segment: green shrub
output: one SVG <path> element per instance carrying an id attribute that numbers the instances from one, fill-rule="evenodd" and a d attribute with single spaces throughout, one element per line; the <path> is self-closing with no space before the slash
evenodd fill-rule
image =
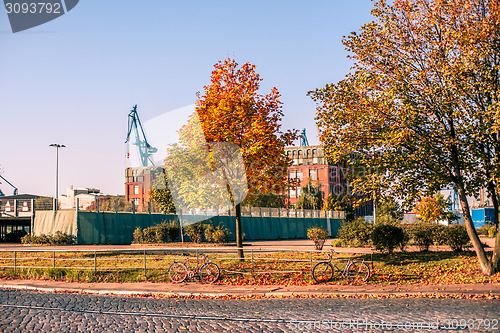
<path id="1" fill-rule="evenodd" d="M 444 225 L 440 224 L 435 224 L 431 226 L 432 232 L 432 236 L 434 245 L 447 245 L 448 237 L 448 227 Z"/>
<path id="2" fill-rule="evenodd" d="M 344 240 L 340 239 L 341 238 L 337 238 L 332 240 L 331 245 L 333 247 L 346 247 L 347 245 Z"/>
<path id="3" fill-rule="evenodd" d="M 70 245 L 76 243 L 76 237 L 73 235 L 64 233 L 60 231 L 56 231 L 55 235 L 45 235 L 47 234 L 33 235 L 27 234 L 20 239 L 23 244 L 42 245 Z"/>
<path id="4" fill-rule="evenodd" d="M 191 224 L 185 227 L 184 229 L 186 233 L 186 235 L 190 238 L 192 242 L 197 243 L 201 243 L 204 233 L 205 228 L 205 224 L 201 222 Z"/>
<path id="5" fill-rule="evenodd" d="M 408 225 L 401 224 L 400 227 L 402 229 L 403 233 L 403 237 L 402 241 L 398 244 L 400 250 L 403 252 L 405 251 L 405 248 L 409 242 L 411 238 L 411 233 L 410 226 Z"/>
<path id="6" fill-rule="evenodd" d="M 340 228 L 338 236 L 344 241 L 346 245 L 357 246 L 361 246 L 369 244 L 371 238 L 371 234 L 373 227 L 372 225 L 366 223 L 363 218 L 358 218 L 352 221 L 347 222 Z"/>
<path id="7" fill-rule="evenodd" d="M 208 224 L 205 229 L 205 232 L 204 232 L 206 240 L 212 243 L 217 243 L 217 244 L 225 242 L 230 238 L 231 232 L 225 227 L 220 225 L 216 226 L 214 226 L 210 224 Z"/>
<path id="8" fill-rule="evenodd" d="M 156 227 L 149 227 L 144 229 L 143 230 L 143 243 L 151 244 L 153 243 L 157 243 Z"/>
<path id="9" fill-rule="evenodd" d="M 172 241 L 176 241 L 178 239 L 180 230 L 175 221 L 168 222 L 164 221 L 157 225 L 143 229 L 138 227 L 134 230 L 133 237 L 133 243 L 144 244 L 153 243 L 164 243 L 168 240 Z"/>
<path id="10" fill-rule="evenodd" d="M 180 231 L 180 228 L 177 222 L 175 221 L 171 221 L 168 223 L 166 223 L 167 231 L 167 236 L 170 242 L 174 242 L 178 240 Z"/>
<path id="11" fill-rule="evenodd" d="M 134 230 L 133 235 L 133 243 L 135 243 L 139 244 L 143 243 L 144 239 L 143 238 L 143 232 L 141 228 L 139 227 L 138 227 Z"/>
<path id="12" fill-rule="evenodd" d="M 469 237 L 465 226 L 460 224 L 454 224 L 448 228 L 448 240 L 447 245 L 449 245 L 453 251 L 457 252 L 462 251 L 469 242 Z"/>
<path id="13" fill-rule="evenodd" d="M 433 232 L 434 228 L 432 224 L 427 222 L 419 222 L 412 225 L 410 229 L 410 234 L 415 244 L 419 247 L 420 251 L 428 251 L 431 244 L 433 244 Z"/>
<path id="14" fill-rule="evenodd" d="M 68 245 L 75 244 L 76 242 L 76 237 L 73 235 L 64 233 L 58 230 L 52 238 L 52 244 L 55 245 Z"/>
<path id="15" fill-rule="evenodd" d="M 371 239 L 377 250 L 385 250 L 392 254 L 395 247 L 399 245 L 404 239 L 404 233 L 402 228 L 393 225 L 379 224 L 374 227 L 371 234 Z"/>
<path id="16" fill-rule="evenodd" d="M 493 238 L 496 236 L 497 232 L 497 230 L 496 226 L 491 226 L 488 230 L 488 237 Z"/>
<path id="17" fill-rule="evenodd" d="M 168 235 L 168 229 L 167 224 L 165 221 L 161 223 L 150 228 L 153 228 L 155 232 L 155 242 L 158 243 L 164 243 L 167 241 Z"/>
<path id="18" fill-rule="evenodd" d="M 492 226 L 494 227 L 493 223 L 489 222 L 485 222 L 481 227 L 476 228 L 478 234 L 481 235 L 488 236 L 489 234 L 489 230 Z"/>
<path id="19" fill-rule="evenodd" d="M 318 226 L 312 226 L 314 227 L 310 227 L 307 231 L 307 237 L 312 240 L 314 241 L 316 251 L 317 250 L 322 250 L 325 240 L 329 237 L 328 232 L 325 228 Z"/>

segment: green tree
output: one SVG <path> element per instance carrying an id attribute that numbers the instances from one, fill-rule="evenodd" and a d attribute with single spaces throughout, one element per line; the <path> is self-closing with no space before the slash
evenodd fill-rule
<path id="1" fill-rule="evenodd" d="M 301 209 L 307 209 L 320 210 L 323 205 L 323 193 L 319 184 L 313 183 L 310 180 L 305 186 L 301 187 L 301 192 L 299 196 L 297 201 L 296 208 Z"/>
<path id="2" fill-rule="evenodd" d="M 354 208 L 359 201 L 359 199 L 351 195 L 344 193 L 334 194 L 336 193 L 330 193 L 326 198 L 323 206 L 323 210 L 334 211 L 345 211 L 345 216 L 347 221 L 351 221 L 355 219 L 355 212 Z"/>
<path id="3" fill-rule="evenodd" d="M 153 200 L 159 209 L 165 213 L 176 213 L 176 210 L 172 196 L 172 195 L 168 186 L 168 181 L 166 175 L 162 174 L 157 176 L 153 182 L 152 191 L 151 189 L 150 196 L 151 200 Z"/>
<path id="4" fill-rule="evenodd" d="M 391 196 L 387 195 L 378 200 L 377 201 L 376 212 L 377 218 L 377 222 L 380 218 L 389 217 L 394 220 L 402 220 L 404 214 L 402 208 L 398 202 Z"/>
<path id="5" fill-rule="evenodd" d="M 490 275 L 500 270 L 500 237 L 497 237 L 492 260 L 488 259 L 473 225 L 466 196 L 476 194 L 481 186 L 488 189 L 498 217 L 500 166 L 499 113 L 500 61 L 499 32 L 500 10 L 498 1 L 468 0 L 455 1 L 395 0 L 390 6 L 383 1 L 376 2 L 372 13 L 375 19 L 362 27 L 360 33 L 353 33 L 342 41 L 354 62 L 353 70 L 344 80 L 309 93 L 318 104 L 317 120 L 326 154 L 332 162 L 340 161 L 354 151 L 360 158 L 348 160 L 353 166 L 366 168 L 367 172 L 352 182 L 354 188 L 376 188 L 377 193 L 389 192 L 405 200 L 407 205 L 423 195 L 431 195 L 444 186 L 452 186 L 457 189 L 467 230 L 483 273 Z"/>

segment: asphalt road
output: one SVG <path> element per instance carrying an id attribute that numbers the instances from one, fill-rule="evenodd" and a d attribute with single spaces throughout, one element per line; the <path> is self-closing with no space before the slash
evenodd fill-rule
<path id="1" fill-rule="evenodd" d="M 283 298 L 242 300 L 166 298 L 153 298 L 37 292 L 33 291 L 0 290 L 0 332 L 204 332 L 230 331 L 235 332 L 287 332 L 291 331 L 328 332 L 424 332 L 447 331 L 451 328 L 455 332 L 500 332 L 500 302 L 496 300 L 427 299 L 389 299 Z"/>

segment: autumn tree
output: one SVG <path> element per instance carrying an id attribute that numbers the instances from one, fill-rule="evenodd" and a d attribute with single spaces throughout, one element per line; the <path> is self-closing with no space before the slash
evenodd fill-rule
<path id="1" fill-rule="evenodd" d="M 427 196 L 422 198 L 415 206 L 414 210 L 424 222 L 436 222 L 440 220 L 454 220 L 454 214 L 448 211 L 447 207 L 449 206 L 444 197 L 439 193 L 434 196 Z"/>
<path id="2" fill-rule="evenodd" d="M 498 208 L 500 171 L 499 108 L 500 65 L 499 2 L 482 0 L 396 0 L 389 5 L 382 1 L 376 3 L 372 12 L 375 20 L 361 27 L 361 31 L 344 38 L 343 42 L 355 64 L 344 80 L 308 93 L 318 104 L 317 120 L 326 154 L 332 162 L 341 160 L 354 151 L 359 158 L 349 162 L 371 171 L 351 183 L 352 187 L 375 186 L 379 193 L 387 191 L 410 203 L 422 195 L 432 195 L 445 186 L 452 186 L 457 190 L 467 230 L 483 273 L 489 275 L 499 271 L 500 239 L 498 235 L 491 260 L 487 257 L 472 222 L 467 195 L 476 195 L 480 188 L 487 188 L 492 199 L 498 220 L 500 216 Z"/>
<path id="3" fill-rule="evenodd" d="M 259 93 L 261 79 L 254 64 L 246 63 L 241 66 L 233 59 L 229 58 L 216 64 L 211 76 L 211 83 L 204 87 L 204 93 L 198 95 L 196 110 L 207 142 L 227 142 L 237 145 L 241 150 L 246 169 L 246 177 L 248 184 L 248 195 L 254 198 L 267 193 L 280 194 L 286 193 L 287 181 L 287 169 L 290 163 L 284 152 L 284 147 L 291 144 L 297 137 L 297 131 L 290 131 L 282 132 L 281 123 L 283 112 L 277 88 L 272 88 L 268 94 L 263 95 Z M 236 235 L 237 247 L 242 248 L 241 211 L 240 204 L 236 204 Z M 239 257 L 243 259 L 243 250 L 238 250 Z"/>

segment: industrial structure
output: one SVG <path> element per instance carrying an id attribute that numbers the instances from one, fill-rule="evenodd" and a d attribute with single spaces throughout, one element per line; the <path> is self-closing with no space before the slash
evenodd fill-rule
<path id="1" fill-rule="evenodd" d="M 4 181 L 6 184 L 10 185 L 13 189 L 13 194 L 14 196 L 18 194 L 18 188 L 13 185 L 6 179 L 1 175 L 0 174 L 0 179 Z M 5 195 L 0 188 L 0 197 L 4 197 Z M 0 184 L 2 184 L 1 181 Z"/>

